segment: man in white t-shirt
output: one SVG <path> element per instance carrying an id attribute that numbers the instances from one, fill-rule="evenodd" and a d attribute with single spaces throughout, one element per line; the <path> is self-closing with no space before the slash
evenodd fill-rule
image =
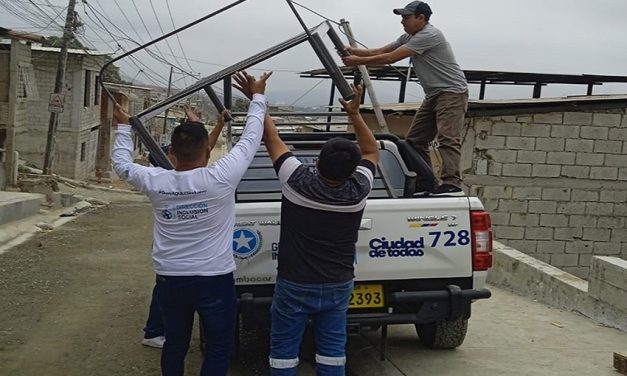
<path id="1" fill-rule="evenodd" d="M 114 169 L 119 176 L 148 196 L 154 209 L 153 248 L 153 261 L 157 279 L 157 293 L 167 335 L 161 358 L 162 375 L 183 375 L 185 357 L 189 347 L 195 311 L 199 313 L 206 341 L 201 375 L 226 375 L 233 347 L 236 318 L 236 302 L 233 273 L 236 267 L 232 254 L 232 245 L 235 211 L 234 192 L 259 147 L 263 132 L 263 122 L 266 110 L 265 85 L 271 73 L 262 75 L 259 80 L 245 73 L 241 73 L 242 80 L 248 92 L 253 93 L 244 130 L 238 142 L 225 157 L 207 167 L 211 149 L 208 144 L 208 132 L 202 123 L 186 122 L 176 127 L 172 133 L 170 150 L 177 162 L 174 170 L 143 166 L 133 163 L 133 148 L 131 128 L 128 124 L 129 115 L 117 104 L 114 115 L 118 125 L 112 156 Z"/>

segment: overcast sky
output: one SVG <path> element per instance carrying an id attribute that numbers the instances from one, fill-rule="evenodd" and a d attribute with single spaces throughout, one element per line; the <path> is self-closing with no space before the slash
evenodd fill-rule
<path id="1" fill-rule="evenodd" d="M 463 69 L 549 73 L 627 75 L 627 1 L 621 0 L 442 0 L 429 2 L 433 11 L 431 23 L 443 31 Z M 183 57 L 176 36 L 158 44 L 152 51 L 182 68 L 206 76 L 263 50 L 303 31 L 284 0 L 249 0 L 235 8 L 180 33 L 179 37 L 189 63 Z M 135 45 L 119 37 L 124 34 L 139 42 L 147 41 L 173 29 L 173 22 L 178 27 L 231 3 L 223 0 L 169 0 L 168 5 L 165 0 L 88 0 L 90 7 L 77 0 L 79 16 L 86 25 L 80 38 L 90 46 L 106 51 L 118 51 L 114 38 L 126 51 Z M 399 17 L 393 14 L 391 9 L 404 6 L 407 1 L 371 0 L 300 0 L 298 2 L 335 21 L 345 18 L 350 22 L 356 38 L 369 47 L 380 47 L 394 40 L 403 32 Z M 267 88 L 271 102 L 291 104 L 317 84 L 320 80 L 299 78 L 296 71 L 320 68 L 320 63 L 308 44 L 303 44 L 254 67 L 276 70 Z M 60 35 L 59 27 L 41 14 L 29 0 L 1 0 L 0 26 L 38 32 L 44 35 Z M 167 83 L 169 67 L 145 53 L 138 53 L 136 63 L 145 65 L 154 71 L 139 72 L 138 66 L 126 59 L 120 63 L 125 77 L 134 80 L 135 84 L 158 82 Z M 488 86 L 487 98 L 530 98 L 532 87 Z M 295 103 L 299 105 L 325 105 L 328 100 L 330 83 L 325 81 Z M 62 24 L 65 15 L 62 11 L 68 0 L 31 0 L 37 5 Z M 558 86 L 544 87 L 543 96 L 585 94 L 585 86 Z M 398 84 L 377 83 L 376 90 L 382 102 L 395 102 L 398 95 Z M 595 93 L 627 93 L 627 85 L 614 84 L 595 88 Z M 321 22 L 322 18 L 297 6 L 307 25 L 313 26 Z M 417 101 L 424 95 L 417 83 L 408 86 L 407 101 Z M 193 81 L 181 73 L 174 73 L 175 85 L 182 88 Z M 477 97 L 478 87 L 471 84 L 471 97 Z M 23 14 L 30 11 L 30 21 L 12 13 Z M 6 11 L 6 5 L 20 8 L 16 12 Z M 101 21 L 113 36 L 104 31 Z M 133 4 L 140 10 L 141 19 Z M 177 58 L 172 57 L 170 47 Z"/>

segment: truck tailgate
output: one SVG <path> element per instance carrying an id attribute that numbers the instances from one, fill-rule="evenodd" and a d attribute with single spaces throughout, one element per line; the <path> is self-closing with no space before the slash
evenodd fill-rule
<path id="1" fill-rule="evenodd" d="M 436 198 L 369 200 L 363 217 L 357 245 L 355 280 L 419 279 L 426 278 L 472 277 L 472 264 L 470 216 L 470 205 L 467 197 Z"/>
<path id="2" fill-rule="evenodd" d="M 375 280 L 468 277 L 472 275 L 470 220 L 470 205 L 467 197 L 454 198 L 393 199 L 369 200 L 364 213 L 359 234 L 355 264 L 356 280 L 371 281 Z M 237 265 L 236 284 L 242 285 L 274 283 L 276 278 L 277 257 L 279 252 L 280 202 L 259 203 L 241 203 L 236 205 L 236 225 L 234 231 L 233 250 Z"/>

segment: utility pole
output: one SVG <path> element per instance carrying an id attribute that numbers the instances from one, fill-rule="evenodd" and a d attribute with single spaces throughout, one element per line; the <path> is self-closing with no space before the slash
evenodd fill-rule
<path id="1" fill-rule="evenodd" d="M 171 92 L 171 88 L 173 72 L 173 68 L 171 65 L 170 69 L 167 93 L 166 97 L 169 97 Z M 162 135 L 165 135 L 167 130 L 167 126 L 169 107 L 165 112 L 164 116 L 164 120 L 162 132 Z"/>
<path id="2" fill-rule="evenodd" d="M 68 8 L 66 17 L 64 30 L 61 43 L 61 49 L 59 55 L 58 65 L 54 90 L 54 94 L 59 94 L 63 92 L 64 86 L 67 57 L 68 44 L 74 37 L 73 31 L 75 24 L 75 8 L 76 0 L 69 0 Z M 55 144 L 55 135 L 59 117 L 58 112 L 51 112 L 49 123 L 46 146 L 45 152 L 43 174 L 51 174 L 51 170 Z"/>

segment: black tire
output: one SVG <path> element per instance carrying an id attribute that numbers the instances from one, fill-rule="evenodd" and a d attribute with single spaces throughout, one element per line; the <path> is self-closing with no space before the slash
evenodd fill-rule
<path id="1" fill-rule="evenodd" d="M 427 347 L 433 349 L 453 349 L 460 346 L 463 342 L 467 333 L 468 321 L 469 320 L 460 318 L 456 320 L 440 320 L 433 323 L 415 325 L 418 336 L 422 344 Z"/>

